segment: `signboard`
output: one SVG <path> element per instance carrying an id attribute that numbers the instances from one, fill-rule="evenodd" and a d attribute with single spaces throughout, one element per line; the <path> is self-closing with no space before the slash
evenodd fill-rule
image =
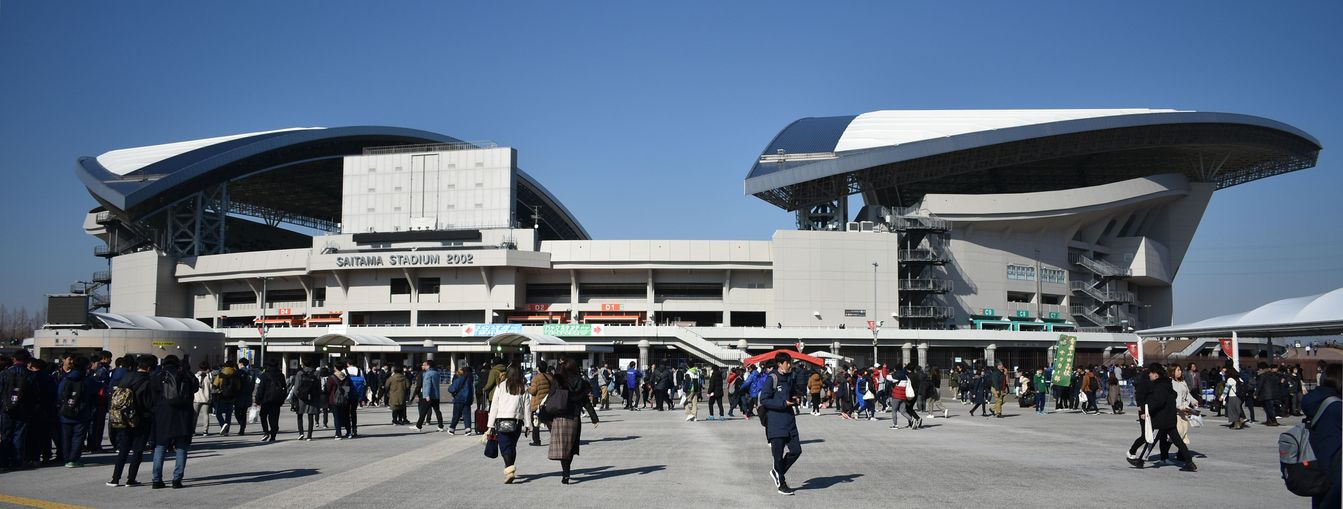
<path id="1" fill-rule="evenodd" d="M 1015 312 L 1015 316 L 1018 317 L 1029 317 L 1030 315 L 1028 310 L 1016 310 Z"/>
<path id="2" fill-rule="evenodd" d="M 621 311 L 621 304 L 614 303 L 612 304 L 601 304 L 601 311 L 605 312 L 610 311 Z"/>
<path id="3" fill-rule="evenodd" d="M 475 253 L 418 253 L 416 254 L 368 254 L 335 256 L 334 260 L 336 268 L 377 267 L 402 267 L 470 265 L 475 264 Z"/>
<path id="4" fill-rule="evenodd" d="M 1138 347 L 1138 343 L 1134 342 L 1126 343 L 1126 345 L 1128 352 L 1132 358 L 1137 359 L 1139 354 Z"/>
<path id="5" fill-rule="evenodd" d="M 543 325 L 543 334 L 554 336 L 596 336 L 603 335 L 604 331 L 604 326 L 600 324 L 579 324 L 575 323 L 565 324 L 555 324 L 549 323 Z"/>
<path id="6" fill-rule="evenodd" d="M 277 315 L 282 316 L 292 315 L 292 308 L 283 307 L 285 308 L 277 308 Z"/>
<path id="7" fill-rule="evenodd" d="M 849 317 L 866 317 L 866 309 L 844 309 L 844 316 Z"/>
<path id="8" fill-rule="evenodd" d="M 521 333 L 523 329 L 521 324 L 468 324 L 463 327 L 462 332 L 462 336 L 491 337 L 499 334 L 510 333 Z"/>
<path id="9" fill-rule="evenodd" d="M 981 316 L 997 316 L 996 310 L 993 308 L 983 308 L 982 311 Z"/>
<path id="10" fill-rule="evenodd" d="M 526 310 L 530 312 L 544 312 L 549 310 L 552 304 L 526 304 Z"/>
<path id="11" fill-rule="evenodd" d="M 336 324 L 327 326 L 327 334 L 339 334 L 343 335 L 348 333 L 348 325 L 344 324 Z"/>
<path id="12" fill-rule="evenodd" d="M 1229 358 L 1235 357 L 1233 349 L 1233 344 L 1231 338 L 1219 338 L 1218 340 L 1221 347 L 1223 353 Z"/>
<path id="13" fill-rule="evenodd" d="M 959 357 L 954 357 L 954 363 L 959 364 L 963 362 L 963 358 L 958 356 Z"/>
<path id="14" fill-rule="evenodd" d="M 876 330 L 876 321 L 874 320 L 868 320 L 867 323 L 867 328 L 870 330 Z"/>
<path id="15" fill-rule="evenodd" d="M 1051 319 L 1060 319 L 1059 312 L 1049 312 L 1048 314 L 1048 318 Z"/>
<path id="16" fill-rule="evenodd" d="M 153 341 L 151 346 L 158 347 L 169 347 L 176 346 L 176 342 L 172 341 Z"/>
<path id="17" fill-rule="evenodd" d="M 1052 384 L 1059 386 L 1071 386 L 1072 371 L 1074 364 L 1075 351 L 1077 338 L 1074 336 L 1064 335 L 1060 335 L 1059 339 L 1055 346 L 1054 361 L 1052 367 Z"/>

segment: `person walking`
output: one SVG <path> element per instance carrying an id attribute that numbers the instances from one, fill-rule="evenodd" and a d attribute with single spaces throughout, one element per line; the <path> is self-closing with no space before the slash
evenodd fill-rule
<path id="1" fill-rule="evenodd" d="M 142 485 L 136 479 L 143 457 L 144 450 L 149 438 L 152 397 L 150 383 L 150 373 L 157 363 L 157 358 L 151 355 L 141 355 L 135 361 L 136 370 L 125 375 L 118 382 L 115 391 L 124 391 L 129 400 L 125 409 L 113 409 L 122 412 L 121 427 L 113 427 L 113 442 L 118 445 L 117 456 L 111 480 L 105 485 L 114 487 L 119 486 L 122 473 L 126 473 L 126 482 L 124 486 L 130 487 Z M 129 457 L 129 470 L 124 470 Z M 113 392 L 113 399 L 120 399 Z"/>
<path id="2" fill-rule="evenodd" d="M 407 399 L 410 383 L 403 372 L 403 368 L 398 365 L 386 379 L 383 390 L 384 402 L 391 411 L 392 425 L 408 425 L 409 421 L 406 415 Z"/>
<path id="3" fill-rule="evenodd" d="M 1047 384 L 1044 375 L 1043 369 L 1037 368 L 1037 369 L 1031 381 L 1031 386 L 1034 391 L 1034 402 L 1035 412 L 1039 415 L 1046 415 L 1045 407 L 1047 390 Z"/>
<path id="4" fill-rule="evenodd" d="M 169 447 L 174 449 L 175 461 L 170 484 L 175 489 L 181 488 L 188 452 L 196 425 L 195 395 L 201 389 L 197 385 L 198 378 L 190 375 L 174 354 L 164 357 L 162 368 L 151 379 L 150 383 L 154 446 L 151 489 L 164 489 L 163 474 L 164 457 Z"/>
<path id="5" fill-rule="evenodd" d="M 530 396 L 520 368 L 515 365 L 509 365 L 500 389 L 496 389 L 490 407 L 487 434 L 487 439 L 497 440 L 500 455 L 504 462 L 504 484 L 512 484 L 516 475 L 516 459 L 517 445 L 521 436 L 528 431 L 526 423 L 530 421 Z"/>
<path id="6" fill-rule="evenodd" d="M 1171 442 L 1178 449 L 1177 458 L 1185 463 L 1180 470 L 1190 472 L 1197 471 L 1197 467 L 1178 431 L 1177 398 L 1176 390 L 1162 365 L 1154 363 L 1148 367 L 1148 377 L 1151 389 L 1147 401 L 1147 411 L 1154 433 L 1154 442 L 1159 443 Z M 1168 446 L 1163 454 L 1162 460 L 1167 460 Z M 1141 468 L 1142 462 L 1135 466 Z"/>
<path id="7" fill-rule="evenodd" d="M 1003 417 L 1002 410 L 1006 388 L 1006 375 L 1005 368 L 1001 361 L 998 361 L 995 367 L 989 369 L 989 373 L 986 378 L 992 397 L 992 411 L 995 416 L 999 418 Z"/>
<path id="8" fill-rule="evenodd" d="M 812 373 L 808 379 L 807 384 L 810 406 L 810 411 L 811 415 L 816 416 L 820 415 L 821 394 L 824 388 L 823 378 L 820 371 L 817 371 Z"/>
<path id="9" fill-rule="evenodd" d="M 554 378 L 550 394 L 546 402 L 547 411 L 553 408 L 558 409 L 550 417 L 551 440 L 548 452 L 548 459 L 561 462 L 562 470 L 561 484 L 571 484 L 571 469 L 573 457 L 579 455 L 581 434 L 581 411 L 589 413 L 594 429 L 600 421 L 587 395 L 590 391 L 587 380 L 580 374 L 578 364 L 568 357 L 561 361 L 559 369 Z M 550 398 L 558 398 L 554 404 L 550 403 Z"/>
<path id="10" fill-rule="evenodd" d="M 289 385 L 292 389 L 290 398 L 291 408 L 296 415 L 299 440 L 307 440 L 311 442 L 318 415 L 322 412 L 321 401 L 325 399 L 325 394 L 322 390 L 321 381 L 315 372 L 313 367 L 305 365 L 292 376 Z M 275 433 L 274 428 L 271 435 Z"/>
<path id="11" fill-rule="evenodd" d="M 1318 386 L 1302 397 L 1301 407 L 1304 413 L 1312 419 L 1309 443 L 1318 461 L 1323 461 L 1330 466 L 1332 485 L 1325 494 L 1312 497 L 1312 509 L 1340 507 L 1340 487 L 1343 483 L 1343 476 L 1340 472 L 1340 448 L 1341 420 L 1343 403 L 1333 398 L 1340 398 L 1340 391 L 1343 387 L 1343 365 L 1334 363 L 1325 366 Z"/>
<path id="12" fill-rule="evenodd" d="M 99 390 L 98 382 L 88 374 L 89 368 L 89 361 L 87 357 L 77 355 L 72 358 L 72 368 L 62 377 L 57 389 L 58 398 L 57 403 L 60 427 L 60 441 L 67 468 L 83 467 L 81 460 L 86 436 L 94 416 L 96 394 Z"/>
<path id="13" fill-rule="evenodd" d="M 1258 365 L 1259 374 L 1255 400 L 1264 409 L 1265 417 L 1264 426 L 1272 427 L 1281 426 L 1277 419 L 1276 403 L 1282 393 L 1281 384 L 1281 378 L 1275 369 L 1271 368 L 1267 362 L 1260 361 Z"/>
<path id="14" fill-rule="evenodd" d="M 709 420 L 726 420 L 723 403 L 725 386 L 725 381 L 723 373 L 723 368 L 715 367 L 709 367 L 710 373 L 708 379 L 708 383 L 705 390 L 708 395 Z M 714 411 L 715 405 L 717 405 L 718 412 L 716 418 Z"/>
<path id="15" fill-rule="evenodd" d="M 631 360 L 625 373 L 625 410 L 639 411 L 639 391 L 640 373 L 635 362 Z"/>
<path id="16" fill-rule="evenodd" d="M 211 409 L 220 428 L 220 436 L 228 436 L 231 429 L 235 399 L 240 391 L 241 383 L 237 377 L 237 372 L 231 361 L 226 363 L 213 378 L 211 392 Z"/>
<path id="17" fill-rule="evenodd" d="M 969 384 L 972 407 L 968 415 L 973 416 L 976 410 L 982 409 L 981 412 L 986 418 L 989 414 L 986 404 L 988 401 L 989 393 L 988 384 L 985 379 L 985 368 L 976 366 L 974 372 Z"/>
<path id="18" fill-rule="evenodd" d="M 1121 390 L 1118 377 L 1111 376 L 1108 379 L 1106 399 L 1112 414 L 1117 415 L 1124 414 Z"/>
<path id="19" fill-rule="evenodd" d="M 485 382 L 482 388 L 486 403 L 492 399 L 494 390 L 504 377 L 506 372 L 504 362 L 502 358 L 496 357 L 491 361 L 492 366 L 490 367 L 486 377 Z"/>
<path id="20" fill-rule="evenodd" d="M 1242 412 L 1241 391 L 1239 387 L 1241 383 L 1239 373 L 1231 366 L 1225 366 L 1222 371 L 1222 375 L 1224 382 L 1223 388 L 1219 397 L 1226 414 L 1231 429 L 1244 429 L 1245 423 Z"/>
<path id="21" fill-rule="evenodd" d="M 239 388 L 233 403 L 235 420 L 238 427 L 237 436 L 244 436 L 248 421 L 248 411 L 254 404 L 254 392 L 256 388 L 256 375 L 250 368 L 250 362 L 246 357 L 237 360 L 237 369 L 235 373 L 239 383 Z"/>
<path id="22" fill-rule="evenodd" d="M 1099 410 L 1097 406 L 1097 396 L 1100 386 L 1099 379 L 1092 369 L 1086 369 L 1082 377 L 1080 388 L 1087 401 L 1082 405 L 1082 409 L 1085 414 L 1099 414 Z"/>
<path id="23" fill-rule="evenodd" d="M 205 414 L 205 430 L 201 432 L 195 432 L 195 436 L 210 436 L 209 430 L 212 388 L 214 375 L 210 370 L 209 361 L 200 361 L 195 376 L 197 391 L 193 398 L 193 429 L 199 421 L 203 410 Z"/>
<path id="24" fill-rule="evenodd" d="M 702 384 L 698 368 L 690 367 L 683 377 L 681 387 L 684 394 L 684 408 L 686 416 L 685 421 L 692 422 L 697 419 L 698 405 L 701 398 Z"/>
<path id="25" fill-rule="evenodd" d="M 1172 387 L 1175 392 L 1175 402 L 1177 418 L 1176 423 L 1176 430 L 1180 439 L 1186 446 L 1190 446 L 1189 433 L 1191 427 L 1190 419 L 1198 409 L 1198 402 L 1193 396 L 1187 384 L 1184 370 L 1176 363 L 1169 372 Z M 1162 462 L 1169 462 L 1169 451 L 1171 444 L 1171 440 L 1164 440 L 1159 443 L 1160 458 Z"/>
<path id="26" fill-rule="evenodd" d="M 529 411 L 531 416 L 529 420 L 533 422 L 530 427 L 531 433 L 530 446 L 540 446 L 540 429 L 541 423 L 537 415 L 541 405 L 547 398 L 554 383 L 554 379 L 549 372 L 549 365 L 544 361 L 537 361 L 536 366 L 536 373 L 532 378 L 528 391 L 529 397 Z"/>
<path id="27" fill-rule="evenodd" d="M 342 370 L 338 369 L 326 377 L 325 384 L 325 393 L 327 405 L 334 415 L 335 425 L 334 435 L 335 440 L 341 440 L 351 436 L 348 401 L 353 397 L 351 393 L 352 387 L 348 375 Z"/>
<path id="28" fill-rule="evenodd" d="M 455 430 L 458 423 L 464 420 L 465 430 L 465 435 L 470 436 L 475 435 L 472 423 L 472 407 L 474 392 L 473 378 L 465 368 L 459 368 L 449 386 L 448 391 L 452 397 L 453 405 L 451 421 L 447 431 L 451 435 L 455 435 Z"/>
<path id="29" fill-rule="evenodd" d="M 801 444 L 794 409 L 801 404 L 800 395 L 794 393 L 795 386 L 792 379 L 792 357 L 785 353 L 781 352 L 775 355 L 775 372 L 767 375 L 767 381 L 760 394 L 760 404 L 765 408 L 766 414 L 761 416 L 765 423 L 766 437 L 770 445 L 773 464 L 770 474 L 776 488 L 776 492 L 782 495 L 793 495 L 794 491 L 787 483 L 786 476 L 791 467 L 801 455 Z"/>
<path id="30" fill-rule="evenodd" d="M 267 361 L 265 369 L 257 383 L 254 399 L 259 407 L 260 421 L 263 433 L 262 442 L 274 442 L 278 434 L 278 428 L 280 409 L 287 397 L 289 389 L 281 372 L 279 362 L 273 358 Z"/>
<path id="31" fill-rule="evenodd" d="M 428 361 L 423 361 L 420 386 L 417 423 L 411 429 L 421 431 L 431 411 L 436 416 L 438 425 L 437 430 L 440 432 L 445 431 L 440 405 L 440 388 L 441 378 L 438 370 Z"/>
<path id="32" fill-rule="evenodd" d="M 925 393 L 925 397 L 929 403 L 927 410 L 934 417 L 936 417 L 936 413 L 940 411 L 943 418 L 947 418 L 949 413 L 941 400 L 941 394 L 942 372 L 940 368 L 933 366 L 928 371 Z"/>
<path id="33" fill-rule="evenodd" d="M 1136 405 L 1139 410 L 1139 417 L 1140 435 L 1132 444 L 1127 453 L 1126 459 L 1129 464 L 1137 468 L 1142 468 L 1145 460 L 1150 452 L 1155 441 L 1148 436 L 1148 429 L 1155 430 L 1157 426 L 1148 423 L 1152 416 L 1148 406 L 1150 397 L 1153 391 L 1153 385 L 1152 380 L 1145 367 L 1142 372 L 1132 378 Z"/>

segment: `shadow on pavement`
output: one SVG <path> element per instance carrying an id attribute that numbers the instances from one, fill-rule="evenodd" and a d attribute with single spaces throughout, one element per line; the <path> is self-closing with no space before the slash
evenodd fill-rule
<path id="1" fill-rule="evenodd" d="M 644 475 L 665 470 L 667 465 L 650 465 L 650 466 L 611 470 L 613 466 L 606 466 L 576 469 L 571 470 L 571 479 L 580 482 L 592 481 L 629 475 Z M 526 476 L 518 476 L 517 484 L 523 484 L 547 477 L 560 477 L 562 473 L 558 471 Z"/>
<path id="2" fill-rule="evenodd" d="M 840 475 L 808 479 L 805 483 L 797 488 L 799 490 L 816 490 L 828 488 L 840 483 L 848 483 L 853 482 L 856 478 L 864 476 L 862 474 L 848 474 L 844 475 Z"/>
<path id="3" fill-rule="evenodd" d="M 820 443 L 824 443 L 826 441 L 823 439 L 818 438 L 814 439 L 811 439 L 799 441 L 801 445 Z"/>
<path id="4" fill-rule="evenodd" d="M 236 473 L 202 477 L 188 478 L 189 486 L 212 486 L 243 483 L 252 483 L 317 475 L 320 471 L 310 468 L 293 469 L 270 471 L 263 471 Z"/>
<path id="5" fill-rule="evenodd" d="M 599 439 L 591 440 L 585 440 L 584 443 L 609 442 L 619 442 L 639 439 L 642 436 L 632 435 L 620 437 L 604 437 Z"/>

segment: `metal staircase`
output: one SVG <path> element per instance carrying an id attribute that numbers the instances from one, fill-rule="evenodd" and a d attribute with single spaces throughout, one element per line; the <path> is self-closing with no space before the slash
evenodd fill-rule
<path id="1" fill-rule="evenodd" d="M 938 267 L 951 262 L 944 248 L 951 229 L 951 222 L 926 214 L 920 214 L 915 211 L 883 208 L 882 216 L 887 219 L 890 229 L 900 235 L 899 242 L 902 247 L 898 252 L 898 290 L 899 309 L 897 318 L 900 329 L 945 329 L 945 322 L 954 316 L 953 310 L 942 303 L 937 296 L 950 292 L 954 285 Z"/>

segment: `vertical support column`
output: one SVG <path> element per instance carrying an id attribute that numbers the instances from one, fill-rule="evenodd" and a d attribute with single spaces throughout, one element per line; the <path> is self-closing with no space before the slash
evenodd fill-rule
<path id="1" fill-rule="evenodd" d="M 576 322 L 579 316 L 578 309 L 579 294 L 578 281 L 576 271 L 571 269 L 570 272 L 571 285 L 570 298 L 570 322 Z"/>
<path id="2" fill-rule="evenodd" d="M 917 347 L 918 365 L 926 368 L 928 364 L 927 354 L 928 354 L 929 345 L 926 343 L 920 343 Z"/>
<path id="3" fill-rule="evenodd" d="M 725 269 L 724 274 L 724 278 L 722 290 L 723 316 L 721 321 L 725 327 L 732 327 L 731 316 L 731 307 L 729 297 L 731 283 L 732 269 Z"/>
<path id="4" fill-rule="evenodd" d="M 484 319 L 482 323 L 494 323 L 494 307 L 492 282 L 490 276 L 490 268 L 482 266 L 480 271 L 486 294 L 485 299 Z"/>
<path id="5" fill-rule="evenodd" d="M 640 369 L 643 369 L 649 365 L 649 358 L 651 343 L 646 340 L 640 340 L 638 344 L 639 350 L 639 365 Z"/>
<path id="6" fill-rule="evenodd" d="M 283 372 L 287 377 L 289 373 L 289 353 L 282 353 L 282 374 Z"/>
<path id="7" fill-rule="evenodd" d="M 646 322 L 656 324 L 655 305 L 654 274 L 653 268 L 646 271 L 646 307 L 647 311 L 645 316 Z"/>
<path id="8" fill-rule="evenodd" d="M 907 342 L 902 345 L 902 356 L 900 361 L 901 365 L 908 364 L 912 359 L 912 351 L 914 344 Z"/>
<path id="9" fill-rule="evenodd" d="M 990 367 L 994 366 L 995 360 L 995 356 L 996 344 L 991 344 L 986 346 L 984 350 L 985 363 L 986 367 Z"/>

